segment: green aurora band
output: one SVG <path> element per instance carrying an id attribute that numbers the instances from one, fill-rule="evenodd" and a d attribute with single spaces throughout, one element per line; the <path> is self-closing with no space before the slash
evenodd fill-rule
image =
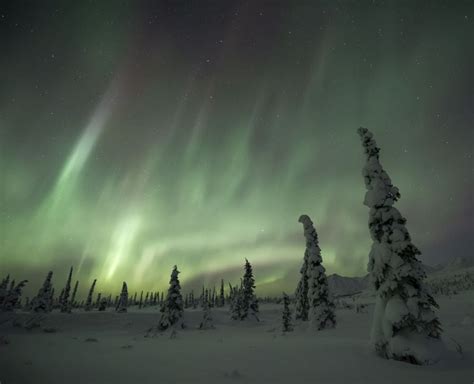
<path id="1" fill-rule="evenodd" d="M 283 290 L 294 292 L 305 245 L 298 218 L 303 212 L 311 216 L 318 231 L 324 264 L 330 273 L 364 275 L 370 243 L 367 226 L 368 210 L 362 204 L 365 191 L 361 171 L 364 160 L 356 130 L 359 125 L 371 129 L 382 149 L 381 161 L 402 194 L 398 207 L 408 219 L 408 228 L 426 263 L 434 264 L 473 249 L 468 231 L 473 187 L 471 85 L 466 79 L 472 71 L 472 49 L 467 36 L 472 36 L 472 7 L 448 8 L 449 2 L 392 2 L 387 5 L 357 6 L 353 3 L 307 2 L 267 7 L 217 5 L 151 9 L 125 2 L 115 8 L 105 2 L 97 5 L 69 5 L 48 10 L 0 8 L 4 57 L 0 65 L 3 78 L 0 99 L 0 170 L 1 174 L 0 271 L 31 279 L 29 290 L 34 293 L 50 268 L 55 272 L 55 286 L 63 285 L 70 264 L 84 292 L 94 277 L 98 279 L 97 291 L 117 292 L 125 279 L 131 291 L 165 289 L 172 266 L 177 263 L 185 290 L 216 284 L 222 278 L 237 282 L 246 257 L 254 266 L 259 294 L 278 294 Z"/>

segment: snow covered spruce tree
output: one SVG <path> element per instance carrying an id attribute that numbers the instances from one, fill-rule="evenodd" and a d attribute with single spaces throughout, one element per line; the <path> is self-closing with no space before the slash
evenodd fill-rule
<path id="1" fill-rule="evenodd" d="M 214 329 L 213 318 L 212 319 L 211 307 L 208 301 L 204 302 L 203 314 L 203 318 L 199 326 L 199 329 L 203 330 Z"/>
<path id="2" fill-rule="evenodd" d="M 105 311 L 107 307 L 108 303 L 108 299 L 104 297 L 102 298 L 101 299 L 99 303 L 98 310 L 99 311 Z"/>
<path id="3" fill-rule="evenodd" d="M 306 215 L 301 215 L 298 221 L 303 224 L 306 243 L 307 263 L 309 314 L 309 319 L 313 327 L 317 330 L 321 330 L 327 328 L 332 328 L 336 326 L 335 311 L 335 307 L 329 293 L 327 278 L 325 273 L 325 269 L 322 265 L 321 251 L 319 247 L 317 234 L 310 218 Z"/>
<path id="4" fill-rule="evenodd" d="M 295 312 L 295 319 L 298 320 L 307 321 L 308 319 L 309 308 L 308 293 L 308 275 L 307 271 L 308 267 L 308 251 L 306 251 L 304 255 L 303 265 L 300 270 L 301 277 L 297 287 L 295 295 L 296 299 Z"/>
<path id="5" fill-rule="evenodd" d="M 55 291 L 54 287 L 52 287 L 51 292 L 49 303 L 51 311 L 54 307 L 54 297 Z"/>
<path id="6" fill-rule="evenodd" d="M 37 295 L 33 299 L 31 305 L 31 311 L 39 313 L 47 313 L 51 312 L 52 308 L 52 286 L 51 279 L 52 281 L 53 272 L 49 271 L 45 280 L 42 286 L 39 290 Z"/>
<path id="7" fill-rule="evenodd" d="M 71 298 L 71 308 L 74 308 L 76 305 L 76 297 L 79 284 L 79 282 L 77 279 L 76 281 Z"/>
<path id="8" fill-rule="evenodd" d="M 10 280 L 10 275 L 8 275 L 4 278 L 3 278 L 1 283 L 0 284 L 0 308 L 1 308 L 6 297 L 8 292 L 8 288 Z"/>
<path id="9" fill-rule="evenodd" d="M 70 313 L 71 311 L 71 305 L 69 299 L 70 292 L 71 286 L 71 281 L 72 277 L 73 267 L 71 267 L 69 273 L 65 288 L 64 288 L 62 297 L 61 298 L 60 307 L 60 311 L 64 313 Z"/>
<path id="10" fill-rule="evenodd" d="M 236 286 L 232 287 L 229 282 L 229 285 L 230 289 L 229 300 L 230 306 L 229 304 L 229 309 L 231 317 L 233 320 L 237 320 L 241 319 L 242 313 L 242 283 L 241 281 L 241 286 Z"/>
<path id="11" fill-rule="evenodd" d="M 201 294 L 199 298 L 199 304 L 201 307 L 202 308 L 204 307 L 205 293 L 205 289 L 203 285 L 202 288 Z"/>
<path id="12" fill-rule="evenodd" d="M 22 291 L 28 280 L 24 280 L 19 283 L 15 285 L 15 279 L 10 283 L 10 287 L 4 296 L 3 301 L 0 307 L 0 310 L 5 311 L 12 311 L 16 308 L 20 301 L 22 293 Z"/>
<path id="13" fill-rule="evenodd" d="M 179 327 L 184 328 L 183 317 L 183 299 L 182 299 L 180 283 L 178 277 L 179 272 L 176 265 L 174 266 L 171 275 L 169 284 L 170 284 L 165 301 L 161 309 L 161 317 L 158 326 L 158 330 L 163 331 L 171 327 Z"/>
<path id="14" fill-rule="evenodd" d="M 240 313 L 240 319 L 242 320 L 246 319 L 250 316 L 253 316 L 258 322 L 259 320 L 258 316 L 259 310 L 258 301 L 254 292 L 255 288 L 255 281 L 253 275 L 252 267 L 246 258 L 244 267 L 245 271 L 242 283 L 242 291 L 241 295 L 242 305 Z"/>
<path id="15" fill-rule="evenodd" d="M 213 307 L 218 305 L 216 305 L 217 303 L 217 296 L 216 287 L 214 286 L 211 297 L 210 306 Z"/>
<path id="16" fill-rule="evenodd" d="M 282 323 L 282 331 L 285 332 L 289 332 L 293 330 L 292 321 L 292 317 L 290 307 L 290 301 L 288 295 L 285 293 L 283 293 L 283 302 Z"/>
<path id="17" fill-rule="evenodd" d="M 116 307 L 115 311 L 119 313 L 123 313 L 127 312 L 128 300 L 128 290 L 126 282 L 123 282 L 122 288 Z M 100 301 L 100 299 L 97 300 Z"/>
<path id="18" fill-rule="evenodd" d="M 97 279 L 94 279 L 94 280 L 90 288 L 86 301 L 84 309 L 86 311 L 91 311 L 92 309 L 92 304 L 93 294 Z"/>
<path id="19" fill-rule="evenodd" d="M 64 294 L 64 287 L 61 291 L 59 296 L 58 299 L 53 301 L 53 307 L 54 309 L 59 308 L 61 307 L 62 299 L 62 298 Z"/>
<path id="20" fill-rule="evenodd" d="M 417 256 L 422 253 L 411 243 L 410 236 L 405 226 L 406 220 L 393 205 L 400 197 L 399 189 L 393 185 L 390 178 L 379 162 L 379 150 L 371 132 L 364 128 L 358 128 L 366 158 L 366 163 L 363 169 L 363 176 L 367 190 L 363 203 L 370 208 L 369 219 L 369 230 L 373 242 L 369 256 L 368 270 L 376 293 L 376 301 L 372 325 L 371 340 L 377 353 L 383 357 L 418 364 L 428 364 L 438 360 L 442 345 L 440 341 L 441 331 L 440 323 L 433 310 L 439 306 L 422 283 L 426 275 Z"/>
<path id="21" fill-rule="evenodd" d="M 224 307 L 225 303 L 225 298 L 224 283 L 224 279 L 221 279 L 220 294 L 219 292 L 218 305 L 220 307 Z"/>

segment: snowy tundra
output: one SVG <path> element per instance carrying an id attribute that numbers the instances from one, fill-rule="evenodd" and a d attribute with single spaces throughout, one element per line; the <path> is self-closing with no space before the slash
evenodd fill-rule
<path id="1" fill-rule="evenodd" d="M 212 308 L 215 329 L 199 330 L 199 325 L 202 320 L 202 309 L 187 309 L 184 314 L 186 329 L 178 331 L 175 337 L 168 331 L 153 337 L 145 337 L 148 329 L 159 321 L 158 308 L 137 309 L 133 306 L 125 313 L 74 310 L 72 314 L 56 312 L 47 315 L 40 328 L 35 328 L 29 331 L 14 325 L 28 318 L 28 313 L 0 313 L 0 383 L 5 384 L 38 383 L 115 383 L 352 383 L 472 383 L 474 379 L 474 291 L 470 290 L 451 297 L 443 296 L 437 298 L 440 305 L 439 316 L 444 330 L 443 337 L 448 349 L 441 362 L 430 366 L 419 366 L 377 357 L 369 343 L 369 338 L 374 301 L 366 295 L 363 300 L 369 303 L 366 311 L 356 312 L 355 307 L 343 309 L 340 305 L 336 311 L 338 323 L 336 328 L 317 331 L 297 323 L 293 332 L 282 334 L 282 306 L 275 304 L 262 304 L 260 310 L 260 322 L 231 320 L 227 308 Z M 348 304 L 358 304 L 351 299 L 347 299 Z"/>

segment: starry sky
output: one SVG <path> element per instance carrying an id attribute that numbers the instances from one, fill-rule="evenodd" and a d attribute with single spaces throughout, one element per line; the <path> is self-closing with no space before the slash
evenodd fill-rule
<path id="1" fill-rule="evenodd" d="M 299 215 L 308 214 L 315 223 L 327 272 L 351 276 L 365 274 L 369 250 L 368 209 L 362 205 L 365 189 L 361 174 L 364 158 L 356 128 L 369 127 L 382 150 L 380 160 L 403 196 L 397 206 L 408 220 L 408 228 L 424 262 L 433 265 L 458 256 L 473 257 L 473 68 L 474 5 L 468 1 L 192 1 L 114 1 L 1 1 L 0 10 L 0 272 L 30 279 L 30 289 L 35 292 L 49 269 L 55 271 L 55 284 L 62 285 L 72 264 L 83 291 L 97 277 L 97 291 L 118 291 L 125 279 L 131 291 L 165 289 L 172 265 L 178 264 L 184 289 L 214 284 L 223 278 L 237 283 L 246 257 L 253 263 L 259 295 L 295 291 L 305 246 Z"/>

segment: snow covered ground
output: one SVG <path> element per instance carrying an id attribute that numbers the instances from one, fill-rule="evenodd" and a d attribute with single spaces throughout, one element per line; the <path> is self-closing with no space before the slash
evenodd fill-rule
<path id="1" fill-rule="evenodd" d="M 472 383 L 474 379 L 474 290 L 453 296 L 437 298 L 441 308 L 439 313 L 449 351 L 444 360 L 433 366 L 415 366 L 400 362 L 385 360 L 374 355 L 368 343 L 372 305 L 366 313 L 356 313 L 354 309 L 337 309 L 338 326 L 334 329 L 314 333 L 298 325 L 293 333 L 281 334 L 281 306 L 272 304 L 261 305 L 261 323 L 229 321 L 227 309 L 212 309 L 216 330 L 197 331 L 202 314 L 200 310 L 186 310 L 185 319 L 188 329 L 178 332 L 177 338 L 171 339 L 169 332 L 154 338 L 144 338 L 147 329 L 158 321 L 158 310 L 151 308 L 141 310 L 131 309 L 125 314 L 110 312 L 85 312 L 78 310 L 69 315 L 54 312 L 47 317 L 42 327 L 28 331 L 12 325 L 11 316 L 23 318 L 28 314 L 0 314 L 0 383 L 5 384 L 29 383 L 200 383 L 343 383 Z M 458 354 L 452 338 L 462 345 L 463 355 Z M 44 332 L 48 328 L 55 333 Z"/>

